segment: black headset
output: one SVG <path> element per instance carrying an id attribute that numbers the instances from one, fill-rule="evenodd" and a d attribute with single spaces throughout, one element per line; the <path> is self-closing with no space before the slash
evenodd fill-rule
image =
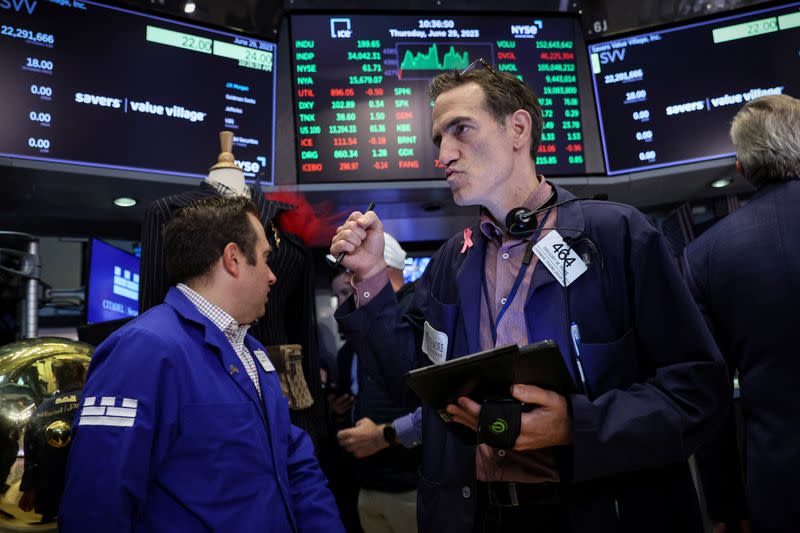
<path id="1" fill-rule="evenodd" d="M 539 208 L 533 210 L 522 207 L 512 209 L 506 216 L 505 223 L 509 234 L 516 237 L 528 237 L 537 229 L 538 223 L 536 215 L 552 208 L 576 201 L 589 200 L 608 200 L 608 195 L 604 193 L 600 193 L 589 197 L 572 198 L 558 203 L 550 203 L 557 198 L 554 196 Z"/>

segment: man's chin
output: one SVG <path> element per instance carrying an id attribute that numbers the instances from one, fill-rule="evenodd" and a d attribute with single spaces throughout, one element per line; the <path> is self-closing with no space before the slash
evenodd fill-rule
<path id="1" fill-rule="evenodd" d="M 454 203 L 459 206 L 469 206 L 479 204 L 474 199 L 468 196 L 463 189 L 458 189 L 452 191 Z"/>

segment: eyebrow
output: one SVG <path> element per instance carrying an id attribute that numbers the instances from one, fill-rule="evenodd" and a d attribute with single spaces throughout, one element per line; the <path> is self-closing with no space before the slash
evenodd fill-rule
<path id="1" fill-rule="evenodd" d="M 447 131 L 458 124 L 463 122 L 467 122 L 471 120 L 471 118 L 466 116 L 457 116 L 450 120 L 440 131 Z M 433 134 L 433 141 L 436 146 L 439 146 L 441 142 L 441 134 Z"/>

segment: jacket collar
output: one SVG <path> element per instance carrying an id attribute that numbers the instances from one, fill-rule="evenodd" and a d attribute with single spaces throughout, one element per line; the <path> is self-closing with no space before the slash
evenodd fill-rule
<path id="1" fill-rule="evenodd" d="M 198 310 L 192 302 L 179 290 L 175 287 L 170 287 L 165 298 L 165 303 L 170 306 L 181 316 L 186 320 L 195 324 L 204 330 L 204 341 L 219 358 L 224 370 L 242 390 L 256 406 L 258 411 L 263 414 L 262 404 L 255 386 L 242 364 L 231 343 L 221 330 Z M 245 344 L 251 351 L 255 348 L 253 341 L 248 335 L 245 339 Z M 259 377 L 263 390 L 265 373 L 258 371 Z M 256 360 L 255 364 L 257 369 L 260 365 Z"/>

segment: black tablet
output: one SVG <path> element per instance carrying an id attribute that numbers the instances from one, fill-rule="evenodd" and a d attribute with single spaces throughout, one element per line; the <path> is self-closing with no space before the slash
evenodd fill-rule
<path id="1" fill-rule="evenodd" d="M 408 385 L 424 403 L 436 410 L 445 421 L 449 421 L 449 415 L 443 410 L 447 405 L 455 402 L 458 397 L 467 396 L 479 403 L 487 399 L 511 399 L 510 388 L 511 384 L 531 384 L 566 395 L 574 390 L 573 382 L 556 343 L 550 339 L 521 347 L 509 345 L 413 370 L 407 374 L 406 379 Z"/>

